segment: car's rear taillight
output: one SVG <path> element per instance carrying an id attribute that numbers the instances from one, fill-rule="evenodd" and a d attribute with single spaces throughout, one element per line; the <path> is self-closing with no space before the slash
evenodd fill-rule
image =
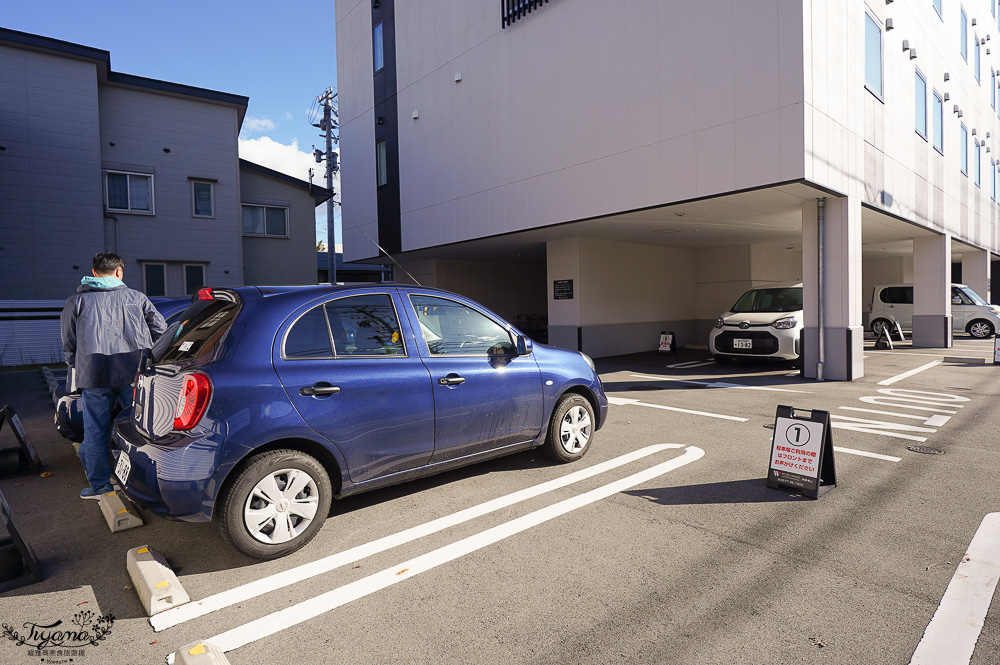
<path id="1" fill-rule="evenodd" d="M 211 287 L 204 287 L 197 290 L 197 296 L 198 300 L 214 300 L 214 296 Z"/>
<path id="2" fill-rule="evenodd" d="M 205 412 L 211 397 L 212 385 L 208 377 L 204 374 L 195 372 L 188 374 L 184 377 L 184 383 L 176 408 L 173 429 L 182 431 L 191 429 L 198 424 Z"/>

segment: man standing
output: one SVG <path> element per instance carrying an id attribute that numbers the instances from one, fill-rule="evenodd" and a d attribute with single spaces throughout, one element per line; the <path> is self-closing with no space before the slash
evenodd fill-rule
<path id="1" fill-rule="evenodd" d="M 79 455 L 90 485 L 79 493 L 82 499 L 97 499 L 101 494 L 113 491 L 111 482 L 110 437 L 112 419 L 117 404 L 126 410 L 132 403 L 131 384 L 135 377 L 142 350 L 150 348 L 166 329 L 165 321 L 143 293 L 128 288 L 123 282 L 124 260 L 115 253 L 97 253 L 93 260 L 93 277 L 84 277 L 76 293 L 68 299 L 61 315 L 61 332 L 66 362 L 75 373 L 77 387 L 81 388 L 84 423 L 84 439 L 79 449 Z"/>

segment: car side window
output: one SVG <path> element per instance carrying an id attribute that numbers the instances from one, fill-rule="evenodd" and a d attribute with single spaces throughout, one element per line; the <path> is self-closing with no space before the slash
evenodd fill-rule
<path id="1" fill-rule="evenodd" d="M 285 338 L 283 355 L 287 358 L 303 358 L 332 357 L 333 352 L 331 347 L 329 331 L 322 307 L 314 307 L 299 318 L 289 330 Z"/>
<path id="2" fill-rule="evenodd" d="M 510 333 L 503 327 L 477 310 L 458 302 L 438 297 L 414 294 L 409 297 L 417 315 L 421 332 L 432 355 L 465 355 L 482 356 L 510 354 L 515 352 Z"/>
<path id="3" fill-rule="evenodd" d="M 397 315 L 390 294 L 367 294 L 342 298 L 328 302 L 325 307 L 333 339 L 336 357 L 364 356 L 402 356 L 406 354 Z"/>

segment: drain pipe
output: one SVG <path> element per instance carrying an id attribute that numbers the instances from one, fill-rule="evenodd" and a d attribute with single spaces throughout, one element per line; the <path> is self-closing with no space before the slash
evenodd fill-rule
<path id="1" fill-rule="evenodd" d="M 825 349 L 824 274 L 825 272 L 824 263 L 825 207 L 825 197 L 817 198 L 818 246 L 818 346 L 817 381 L 824 381 Z"/>

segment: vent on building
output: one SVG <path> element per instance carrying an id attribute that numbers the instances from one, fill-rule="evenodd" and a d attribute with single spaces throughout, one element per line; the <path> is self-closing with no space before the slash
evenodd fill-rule
<path id="1" fill-rule="evenodd" d="M 520 19 L 525 17 L 533 11 L 539 9 L 543 4 L 547 4 L 549 0 L 501 0 L 501 10 L 502 28 L 505 28 Z"/>

